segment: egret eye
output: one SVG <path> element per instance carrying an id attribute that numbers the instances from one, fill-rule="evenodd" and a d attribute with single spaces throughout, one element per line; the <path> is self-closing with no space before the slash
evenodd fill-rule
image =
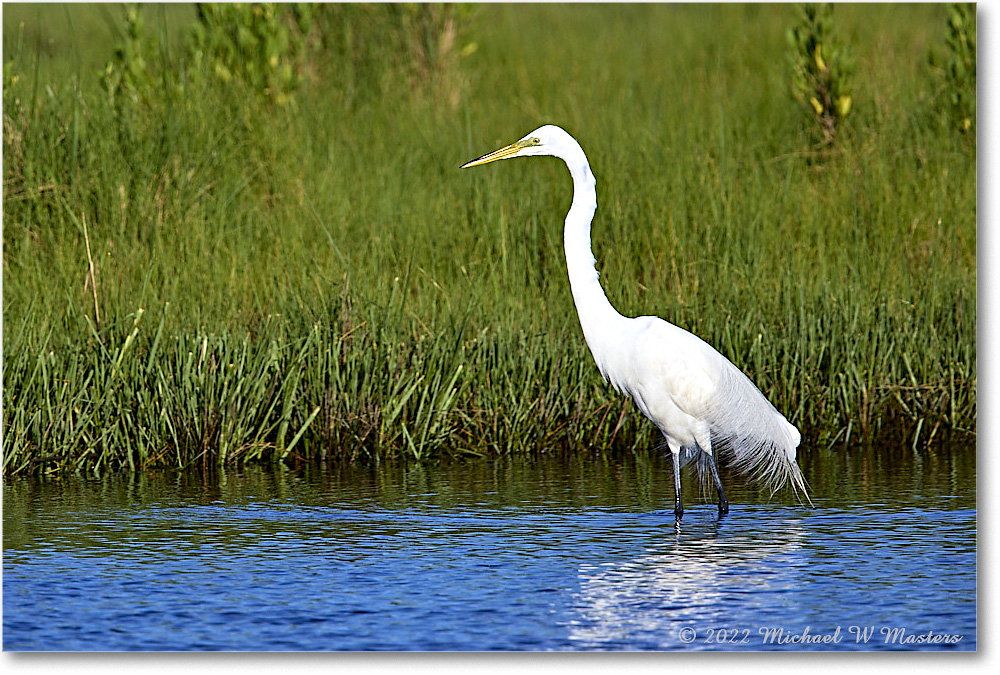
<path id="1" fill-rule="evenodd" d="M 531 141 L 533 145 L 538 145 L 540 144 L 540 140 L 536 137 L 532 137 Z"/>

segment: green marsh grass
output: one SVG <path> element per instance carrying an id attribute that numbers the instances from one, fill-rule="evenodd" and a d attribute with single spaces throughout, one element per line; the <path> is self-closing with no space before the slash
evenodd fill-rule
<path id="1" fill-rule="evenodd" d="M 781 6 L 483 6 L 474 11 L 457 63 L 464 86 L 456 103 L 415 93 L 412 76 L 396 74 L 388 56 L 325 51 L 292 106 L 275 106 L 230 83 L 115 109 L 98 83 L 113 42 L 78 39 L 114 21 L 115 10 L 75 4 L 39 29 L 32 5 L 4 7 L 3 456 L 4 475 L 281 461 L 646 450 L 660 443 L 640 415 L 601 381 L 580 333 L 565 273 L 560 232 L 572 185 L 558 160 L 513 161 L 465 172 L 457 166 L 546 122 L 559 123 L 582 141 L 599 182 L 593 243 L 607 294 L 622 313 L 659 315 L 705 338 L 747 373 L 804 433 L 804 447 L 890 441 L 920 449 L 949 438 L 972 439 L 976 428 L 976 143 L 937 121 L 924 57 L 944 39 L 947 13 L 942 6 L 836 6 L 837 32 L 857 56 L 854 107 L 832 151 L 816 157 L 788 88 L 783 36 L 795 13 Z M 166 45 L 194 14 L 184 8 L 153 8 L 145 24 Z"/>

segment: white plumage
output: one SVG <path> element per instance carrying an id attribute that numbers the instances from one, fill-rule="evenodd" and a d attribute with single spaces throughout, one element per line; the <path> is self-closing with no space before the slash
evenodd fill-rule
<path id="1" fill-rule="evenodd" d="M 718 493 L 720 514 L 728 511 L 728 502 L 716 468 L 717 455 L 727 458 L 736 470 L 759 481 L 773 492 L 788 482 L 808 500 L 806 485 L 795 459 L 800 434 L 737 367 L 700 338 L 655 316 L 625 317 L 613 309 L 600 284 L 591 247 L 591 223 L 597 207 L 595 179 L 585 154 L 575 139 L 558 126 L 544 125 L 514 143 L 468 163 L 463 168 L 514 157 L 548 155 L 564 160 L 575 184 L 573 201 L 565 220 L 564 245 L 571 288 L 584 336 L 602 376 L 620 392 L 630 396 L 642 413 L 656 425 L 665 438 L 673 459 L 676 515 L 679 519 L 683 511 L 680 482 L 680 466 L 695 459 L 701 476 L 712 479 Z"/>

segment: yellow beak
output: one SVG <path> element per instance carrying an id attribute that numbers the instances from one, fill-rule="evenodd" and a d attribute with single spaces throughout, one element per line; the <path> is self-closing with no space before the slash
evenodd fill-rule
<path id="1" fill-rule="evenodd" d="M 509 145 L 462 165 L 460 168 L 467 168 L 511 157 L 515 155 L 526 147 L 520 141 Z"/>

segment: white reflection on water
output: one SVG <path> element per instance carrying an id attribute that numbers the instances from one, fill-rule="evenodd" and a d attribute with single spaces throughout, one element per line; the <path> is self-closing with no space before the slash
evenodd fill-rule
<path id="1" fill-rule="evenodd" d="M 799 519 L 784 519 L 766 523 L 771 532 L 766 537 L 749 534 L 719 534 L 712 525 L 696 535 L 681 534 L 674 539 L 652 547 L 635 559 L 597 565 L 583 562 L 579 568 L 580 587 L 575 603 L 581 615 L 571 624 L 570 639 L 582 647 L 620 648 L 625 645 L 642 648 L 695 648 L 707 646 L 705 640 L 719 637 L 709 633 L 709 629 L 753 629 L 753 644 L 758 644 L 756 628 L 762 621 L 782 619 L 781 598 L 784 594 L 793 603 L 794 591 L 803 581 L 795 571 L 801 569 L 807 556 L 802 550 L 803 530 Z M 697 631 L 697 637 L 691 646 L 678 639 L 679 630 L 691 626 Z M 770 599 L 766 605 L 758 601 L 766 596 Z M 740 639 L 748 636 L 741 630 Z"/>

